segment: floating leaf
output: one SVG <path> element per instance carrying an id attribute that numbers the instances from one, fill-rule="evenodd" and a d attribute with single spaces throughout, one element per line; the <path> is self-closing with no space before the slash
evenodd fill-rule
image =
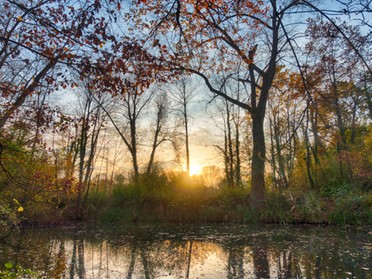
<path id="1" fill-rule="evenodd" d="M 25 209 L 21 206 L 18 208 L 18 212 L 23 212 L 24 210 Z"/>
<path id="2" fill-rule="evenodd" d="M 11 262 L 7 262 L 6 264 L 5 262 L 5 268 L 8 269 L 12 269 L 13 265 Z"/>

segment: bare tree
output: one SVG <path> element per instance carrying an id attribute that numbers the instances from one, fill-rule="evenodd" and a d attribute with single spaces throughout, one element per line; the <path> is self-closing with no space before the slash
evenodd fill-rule
<path id="1" fill-rule="evenodd" d="M 169 98 L 173 101 L 174 105 L 173 110 L 179 118 L 183 126 L 183 129 L 185 148 L 186 170 L 188 175 L 190 175 L 190 145 L 189 141 L 190 123 L 190 110 L 189 106 L 191 101 L 196 94 L 197 84 L 193 84 L 193 81 L 189 78 L 185 77 L 181 77 L 179 80 L 174 83 L 174 87 L 171 91 Z"/>
<path id="2" fill-rule="evenodd" d="M 153 132 L 152 130 L 153 138 L 152 145 L 146 172 L 148 175 L 153 170 L 154 164 L 155 155 L 158 148 L 161 144 L 169 140 L 169 134 L 165 126 L 166 125 L 168 110 L 168 101 L 167 96 L 163 93 L 158 93 L 159 95 L 155 97 L 156 117 L 155 122 Z"/>
<path id="3" fill-rule="evenodd" d="M 82 109 L 80 117 L 79 133 L 77 141 L 78 146 L 77 146 L 79 162 L 78 163 L 78 185 L 77 208 L 77 218 L 82 218 L 82 211 L 88 198 L 89 190 L 90 190 L 92 174 L 94 169 L 94 165 L 99 137 L 106 120 L 106 115 L 102 109 L 102 105 L 103 99 L 102 95 L 97 97 L 93 97 L 94 92 L 90 92 L 89 83 L 85 85 L 86 94 L 84 94 L 82 104 Z M 101 102 L 99 104 L 95 101 Z"/>

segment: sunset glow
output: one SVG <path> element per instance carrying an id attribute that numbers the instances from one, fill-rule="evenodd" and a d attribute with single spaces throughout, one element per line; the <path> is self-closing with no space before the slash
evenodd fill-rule
<path id="1" fill-rule="evenodd" d="M 190 167 L 190 176 L 196 175 L 200 175 L 202 171 L 203 166 L 199 164 L 191 164 Z"/>

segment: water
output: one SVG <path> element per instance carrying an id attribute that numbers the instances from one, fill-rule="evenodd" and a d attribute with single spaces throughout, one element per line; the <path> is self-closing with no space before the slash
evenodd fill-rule
<path id="1" fill-rule="evenodd" d="M 61 228 L 27 229 L 7 240 L 8 244 L 0 243 L 0 264 L 10 261 L 38 272 L 44 278 L 206 278 L 356 278 L 372 278 L 372 233 L 365 229 L 342 229 L 337 227 L 267 226 L 254 227 L 239 225 L 210 225 L 206 226 L 135 226 L 127 228 Z"/>

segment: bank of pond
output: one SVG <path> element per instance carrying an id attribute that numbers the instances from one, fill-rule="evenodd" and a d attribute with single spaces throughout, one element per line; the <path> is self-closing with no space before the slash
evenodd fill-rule
<path id="1" fill-rule="evenodd" d="M 115 187 L 112 192 L 90 192 L 88 197 L 82 204 L 79 211 L 76 207 L 76 199 L 63 199 L 40 203 L 30 201 L 22 205 L 22 212 L 18 215 L 24 223 L 29 225 L 62 224 L 72 221 L 124 224 L 140 223 L 144 224 L 153 223 L 193 224 L 218 223 L 251 224 L 317 224 L 340 225 L 372 225 L 372 194 L 368 192 L 342 193 L 335 195 L 322 195 L 313 191 L 292 193 L 288 191 L 284 193 L 267 193 L 266 201 L 261 209 L 252 209 L 249 203 L 249 189 L 221 189 L 199 188 L 191 189 L 183 188 L 166 192 L 166 189 L 153 189 L 130 186 Z"/>

